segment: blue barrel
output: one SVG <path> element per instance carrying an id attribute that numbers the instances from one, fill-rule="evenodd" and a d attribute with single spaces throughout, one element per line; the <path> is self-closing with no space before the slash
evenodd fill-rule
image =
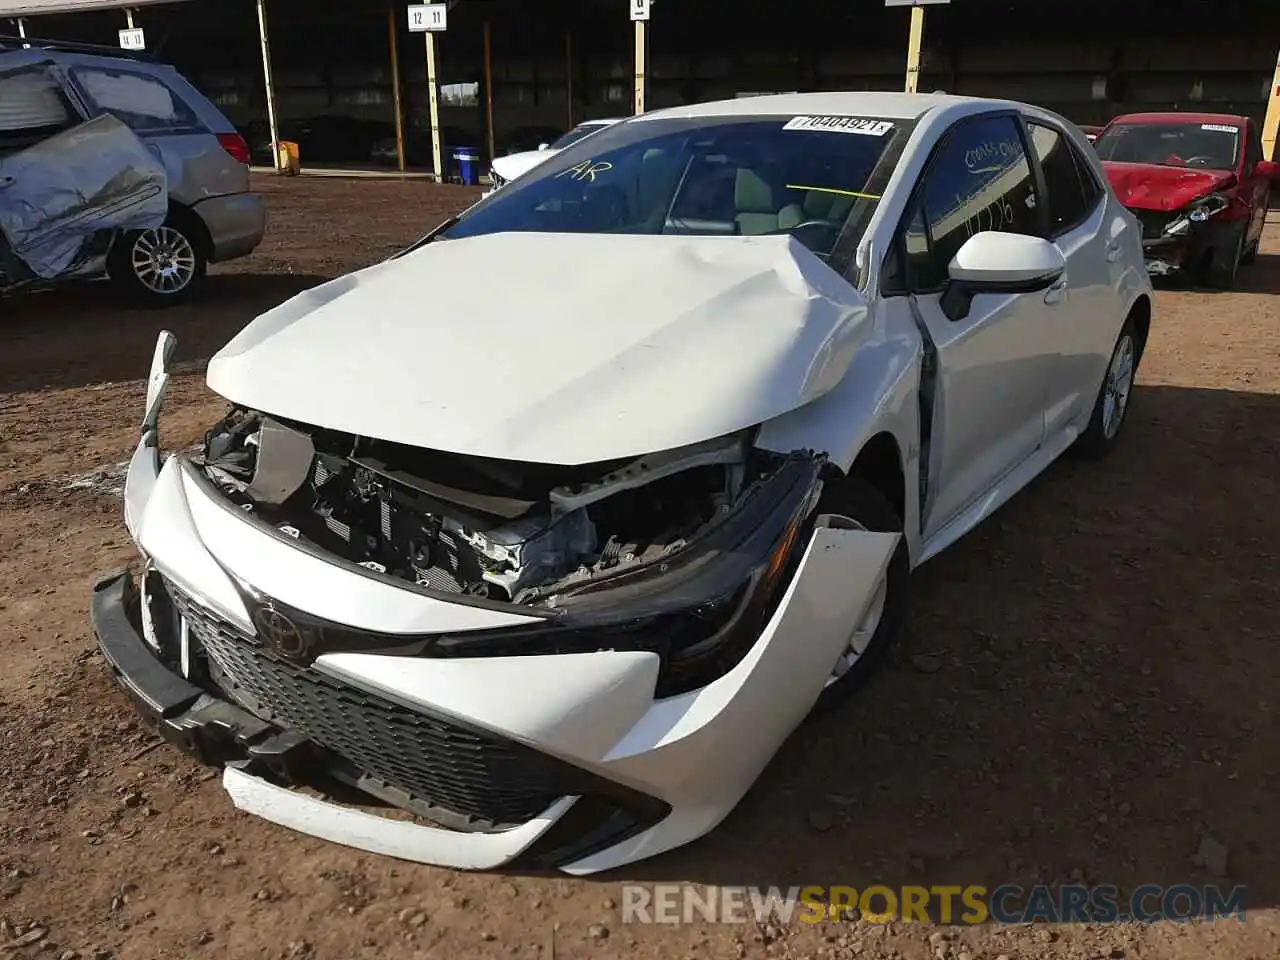
<path id="1" fill-rule="evenodd" d="M 452 156 L 458 163 L 460 170 L 460 178 L 465 185 L 474 186 L 479 183 L 479 153 L 477 149 L 472 147 L 457 147 Z"/>

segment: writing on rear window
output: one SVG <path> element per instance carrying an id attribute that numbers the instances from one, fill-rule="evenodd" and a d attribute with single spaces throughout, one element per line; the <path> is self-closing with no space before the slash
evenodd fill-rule
<path id="1" fill-rule="evenodd" d="M 842 116 L 798 116 L 793 118 L 784 125 L 783 130 L 814 130 L 845 133 L 882 137 L 893 128 L 893 122 Z"/>
<path id="2" fill-rule="evenodd" d="M 1229 125 L 1205 123 L 1201 125 L 1201 130 L 1229 133 L 1236 133 L 1238 128 Z"/>

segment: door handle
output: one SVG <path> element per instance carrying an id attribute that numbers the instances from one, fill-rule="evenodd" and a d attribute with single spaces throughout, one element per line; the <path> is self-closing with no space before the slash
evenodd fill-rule
<path id="1" fill-rule="evenodd" d="M 1110 241 L 1105 248 L 1105 258 L 1107 262 L 1112 263 L 1119 259 L 1122 251 L 1122 247 L 1118 241 Z"/>
<path id="2" fill-rule="evenodd" d="M 1044 303 L 1052 305 L 1060 302 L 1064 299 L 1067 290 L 1068 284 L 1066 279 L 1062 279 L 1049 287 L 1044 296 Z"/>

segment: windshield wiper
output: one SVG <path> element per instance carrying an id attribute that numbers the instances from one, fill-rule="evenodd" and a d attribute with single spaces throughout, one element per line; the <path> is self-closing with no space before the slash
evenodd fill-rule
<path id="1" fill-rule="evenodd" d="M 453 226 L 459 221 L 460 217 L 456 215 L 447 219 L 404 250 L 392 255 L 389 259 L 396 259 L 420 249 L 427 244 L 439 238 L 448 239 L 442 237 L 442 234 Z"/>

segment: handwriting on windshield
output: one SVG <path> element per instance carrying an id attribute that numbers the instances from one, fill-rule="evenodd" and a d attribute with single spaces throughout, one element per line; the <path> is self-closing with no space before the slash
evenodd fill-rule
<path id="1" fill-rule="evenodd" d="M 608 162 L 587 160 L 569 168 L 557 175 L 556 179 L 567 177 L 575 181 L 595 182 L 597 176 L 613 169 L 613 164 Z"/>

